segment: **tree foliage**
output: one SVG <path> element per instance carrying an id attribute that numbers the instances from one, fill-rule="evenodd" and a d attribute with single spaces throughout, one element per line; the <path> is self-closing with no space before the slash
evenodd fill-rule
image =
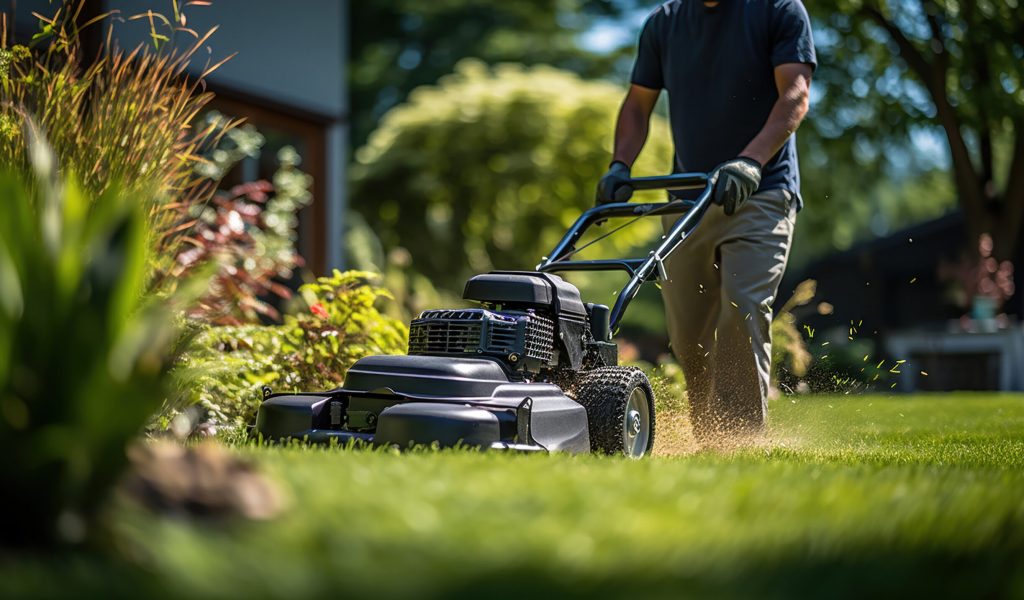
<path id="1" fill-rule="evenodd" d="M 1017 248 L 1024 209 L 1024 25 L 1015 2 L 959 2 L 955 0 L 844 0 L 835 4 L 808 3 L 819 25 L 819 50 L 822 67 L 816 75 L 816 85 L 825 92 L 811 123 L 824 140 L 842 140 L 842 144 L 829 144 L 830 149 L 841 148 L 877 163 L 884 162 L 894 146 L 908 147 L 912 135 L 928 130 L 940 131 L 947 142 L 957 197 L 967 219 L 969 239 L 976 240 L 987 231 L 994 236 L 997 256 L 1007 257 Z"/>
<path id="2" fill-rule="evenodd" d="M 434 87 L 418 89 L 405 104 L 388 113 L 365 147 L 357 153 L 351 203 L 379 236 L 385 249 L 407 248 L 413 268 L 448 290 L 460 292 L 467 275 L 492 269 L 530 267 L 549 251 L 580 212 L 593 205 L 594 186 L 609 161 L 613 122 L 623 91 L 616 85 L 583 81 L 573 74 L 547 67 L 498 66 L 490 69 L 475 61 L 466 61 Z M 655 117 L 649 143 L 634 169 L 634 174 L 661 174 L 671 163 L 671 142 L 664 119 Z M 622 252 L 654 234 L 656 223 L 648 223 L 609 239 L 605 252 Z"/>
<path id="3" fill-rule="evenodd" d="M 597 19 L 620 14 L 634 4 L 635 0 L 541 0 L 519 1 L 471 0 L 395 0 L 386 2 L 350 2 L 352 23 L 350 71 L 349 75 L 352 103 L 353 140 L 357 146 L 363 144 L 383 113 L 404 100 L 416 86 L 433 84 L 442 76 L 451 72 L 457 62 L 465 58 L 476 58 L 488 63 L 515 62 L 526 64 L 547 64 L 571 70 L 589 77 L 605 75 L 620 53 L 595 55 L 580 47 L 576 37 Z"/>

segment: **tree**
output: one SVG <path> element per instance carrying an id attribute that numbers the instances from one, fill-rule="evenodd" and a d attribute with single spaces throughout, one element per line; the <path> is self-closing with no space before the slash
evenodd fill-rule
<path id="1" fill-rule="evenodd" d="M 883 159 L 892 145 L 904 145 L 913 132 L 937 126 L 947 141 L 958 200 L 966 219 L 969 241 L 988 233 L 995 239 L 995 256 L 1010 259 L 1018 246 L 1024 214 L 1024 35 L 1024 22 L 1010 2 L 960 2 L 953 0 L 844 0 L 836 6 L 809 5 L 817 18 L 822 65 L 815 82 L 826 91 L 817 111 L 816 129 L 834 140 L 840 136 L 873 149 Z"/>
<path id="2" fill-rule="evenodd" d="M 457 62 L 465 58 L 477 58 L 487 63 L 518 62 L 525 64 L 551 64 L 590 77 L 606 75 L 621 53 L 594 55 L 579 46 L 577 36 L 597 19 L 618 15 L 632 7 L 637 0 L 431 0 L 394 0 L 386 2 L 351 2 L 351 52 L 349 77 L 352 103 L 353 146 L 360 147 L 385 112 L 403 101 L 411 90 L 420 85 L 430 85 L 452 70 Z"/>
<path id="3" fill-rule="evenodd" d="M 385 250 L 406 248 L 412 268 L 445 290 L 460 293 L 467 275 L 491 269 L 530 267 L 549 251 L 580 212 L 593 205 L 594 187 L 609 159 L 614 120 L 623 92 L 616 84 L 584 81 L 571 73 L 547 67 L 500 66 L 489 68 L 478 61 L 464 61 L 435 87 L 418 89 L 407 102 L 388 113 L 367 143 L 357 154 L 353 174 L 352 205 L 380 238 Z M 671 162 L 671 142 L 665 120 L 657 116 L 652 123 L 652 135 L 633 173 L 660 175 Z M 623 252 L 639 241 L 655 235 L 658 224 L 644 221 L 630 232 L 608 238 L 609 245 L 597 251 Z"/>

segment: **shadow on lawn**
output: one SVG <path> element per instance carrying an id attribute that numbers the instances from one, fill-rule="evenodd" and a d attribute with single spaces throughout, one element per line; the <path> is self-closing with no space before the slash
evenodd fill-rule
<path id="1" fill-rule="evenodd" d="M 741 564 L 725 571 L 698 573 L 665 573 L 652 564 L 650 572 L 642 570 L 608 574 L 602 578 L 582 580 L 570 573 L 561 574 L 543 573 L 528 567 L 488 573 L 468 582 L 439 590 L 434 598 L 521 598 L 525 597 L 600 598 L 753 597 L 854 599 L 872 596 L 891 597 L 1019 598 L 1024 591 L 1024 547 L 1018 545 L 987 548 L 980 552 L 956 554 L 946 552 L 916 553 L 878 553 L 866 558 L 845 558 L 809 559 L 801 557 L 782 558 L 758 564 Z"/>
<path id="2" fill-rule="evenodd" d="M 956 597 L 985 598 L 1020 597 L 1024 589 L 1024 545 L 1009 542 L 974 552 L 876 552 L 868 557 L 838 557 L 815 559 L 793 556 L 758 562 L 737 563 L 728 568 L 702 573 L 666 572 L 654 563 L 639 569 L 629 568 L 596 578 L 571 572 L 551 573 L 546 565 L 528 565 L 475 573 L 471 562 L 445 572 L 459 581 L 424 580 L 412 596 L 419 598 L 504 598 L 555 597 L 564 598 L 797 597 L 857 598 L 869 595 L 887 597 Z M 141 597 L 172 598 L 193 596 L 193 591 L 183 589 L 173 577 L 161 577 L 137 565 L 77 555 L 35 561 L 21 557 L 15 563 L 0 557 L 0 597 L 82 597 L 135 598 Z M 326 575 L 322 581 L 302 583 L 303 595 L 333 597 L 346 594 L 345 583 Z M 267 595 L 266 589 L 227 589 L 214 591 L 215 596 Z M 401 597 L 386 585 L 374 595 L 382 598 Z M 402 573 L 390 572 L 382 565 L 381 576 L 393 581 Z"/>

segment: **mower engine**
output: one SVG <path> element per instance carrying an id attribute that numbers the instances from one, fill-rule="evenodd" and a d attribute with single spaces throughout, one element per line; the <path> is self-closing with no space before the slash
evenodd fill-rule
<path id="1" fill-rule="evenodd" d="M 542 368 L 557 365 L 557 356 L 554 350 L 554 323 L 552 319 L 537 313 L 534 309 L 498 312 L 486 309 L 467 309 L 463 310 L 428 310 L 411 323 L 409 337 L 409 355 L 449 355 L 454 356 L 477 355 L 497 358 L 538 373 Z"/>
<path id="2" fill-rule="evenodd" d="M 616 365 L 617 353 L 615 344 L 609 341 L 608 307 L 597 304 L 583 304 L 577 289 L 556 275 L 534 272 L 498 272 L 474 276 L 467 283 L 463 297 L 480 304 L 482 308 L 426 311 L 410 324 L 409 355 L 468 357 L 485 357 L 502 361 L 511 372 L 526 380 L 545 379 L 564 369 L 577 369 Z"/>

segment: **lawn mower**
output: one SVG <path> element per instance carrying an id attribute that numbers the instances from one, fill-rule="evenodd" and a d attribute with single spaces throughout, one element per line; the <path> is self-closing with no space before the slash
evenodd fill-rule
<path id="1" fill-rule="evenodd" d="M 620 366 L 613 336 L 629 304 L 644 283 L 667 278 L 663 262 L 691 234 L 710 205 L 714 176 L 700 172 L 630 179 L 633 190 L 704 189 L 696 199 L 646 203 L 621 202 L 600 205 L 583 212 L 552 251 L 533 271 L 496 271 L 471 277 L 465 286 L 463 298 L 476 304 L 474 308 L 427 310 L 411 323 L 407 355 L 375 355 L 360 359 L 348 370 L 343 387 L 330 391 L 307 393 L 274 393 L 266 387 L 252 433 L 266 440 L 298 439 L 316 443 L 360 441 L 374 445 L 408 447 L 417 445 L 460 446 L 518 451 L 598 452 L 638 458 L 651 453 L 655 430 L 654 394 L 647 376 L 639 368 Z M 665 215 L 681 215 L 646 258 L 572 260 L 578 252 L 639 219 Z M 629 276 L 613 307 L 583 302 L 578 289 L 558 276 L 557 271 L 625 271 Z M 577 248 L 585 231 L 616 216 L 630 220 Z"/>

